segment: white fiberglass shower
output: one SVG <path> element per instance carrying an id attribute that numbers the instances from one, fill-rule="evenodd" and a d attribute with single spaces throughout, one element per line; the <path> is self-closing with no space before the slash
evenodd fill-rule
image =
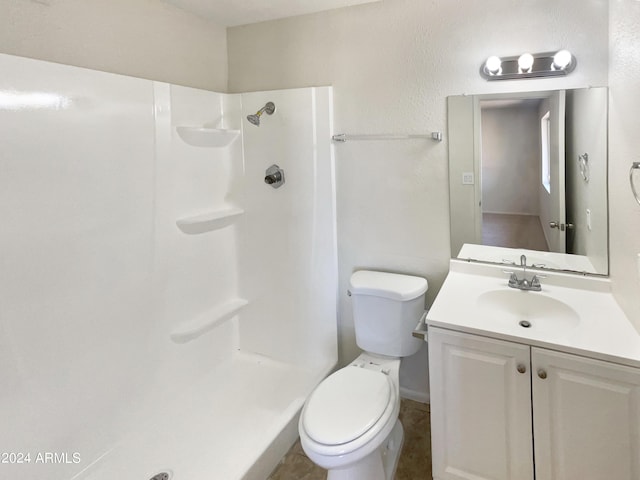
<path id="1" fill-rule="evenodd" d="M 327 87 L 241 94 L 222 94 L 0 54 L 0 214 L 4 222 L 0 238 L 0 378 L 2 382 L 0 452 L 12 452 L 11 461 L 0 465 L 0 477 L 24 480 L 146 480 L 165 473 L 175 480 L 265 478 L 297 434 L 296 417 L 307 395 L 336 364 L 336 261 L 334 171 L 331 143 L 331 89 Z M 284 171 L 286 183 L 277 189 L 265 183 L 265 170 L 275 163 Z M 255 127 L 245 119 L 270 101 L 278 108 Z"/>

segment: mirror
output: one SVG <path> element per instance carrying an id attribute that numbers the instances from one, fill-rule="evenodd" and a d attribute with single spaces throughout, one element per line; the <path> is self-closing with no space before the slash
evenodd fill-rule
<path id="1" fill-rule="evenodd" d="M 459 258 L 490 263 L 520 263 L 520 256 L 525 253 L 529 267 L 604 275 L 608 274 L 607 134 L 607 87 L 583 89 L 448 97 L 449 172 L 452 256 Z"/>

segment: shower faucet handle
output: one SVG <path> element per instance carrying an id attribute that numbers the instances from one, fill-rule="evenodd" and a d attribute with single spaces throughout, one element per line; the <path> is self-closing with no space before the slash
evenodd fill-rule
<path id="1" fill-rule="evenodd" d="M 276 172 L 269 175 L 265 176 L 265 183 L 269 184 L 269 185 L 277 183 L 282 181 L 282 174 L 280 171 L 276 171 Z"/>
<path id="2" fill-rule="evenodd" d="M 267 169 L 265 173 L 264 182 L 274 188 L 279 188 L 285 183 L 285 179 L 284 170 L 279 167 L 278 165 L 274 164 Z"/>

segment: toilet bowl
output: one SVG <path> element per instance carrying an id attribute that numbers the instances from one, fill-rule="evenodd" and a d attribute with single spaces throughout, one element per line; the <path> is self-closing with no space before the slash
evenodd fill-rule
<path id="1" fill-rule="evenodd" d="M 393 477 L 403 441 L 403 430 L 398 418 L 400 404 L 398 378 L 400 359 L 363 353 L 353 362 L 325 379 L 309 397 L 300 417 L 299 430 L 302 446 L 306 454 L 313 462 L 329 471 L 328 480 L 352 479 L 387 480 Z"/>
<path id="2" fill-rule="evenodd" d="M 313 462 L 329 471 L 327 480 L 392 480 L 403 444 L 403 430 L 398 418 L 400 406 L 399 385 L 399 371 L 401 358 L 415 354 L 423 343 L 411 335 L 424 310 L 424 299 L 428 284 L 424 278 L 400 274 L 362 270 L 354 273 L 350 281 L 350 291 L 352 296 L 356 342 L 364 351 L 354 362 L 332 374 L 319 384 L 306 401 L 298 424 L 302 448 Z"/>

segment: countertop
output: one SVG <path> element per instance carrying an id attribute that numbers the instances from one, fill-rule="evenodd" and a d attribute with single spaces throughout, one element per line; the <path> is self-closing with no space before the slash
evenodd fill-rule
<path id="1" fill-rule="evenodd" d="M 434 326 L 570 353 L 640 368 L 640 335 L 623 312 L 613 297 L 608 279 L 560 273 L 540 272 L 548 277 L 541 280 L 542 292 L 512 290 L 507 286 L 508 276 L 503 273 L 505 266 L 480 264 L 452 259 L 450 271 L 425 320 L 427 326 Z M 511 322 L 497 321 L 479 306 L 478 299 L 483 293 L 502 289 L 524 295 L 540 295 L 556 299 L 572 308 L 578 314 L 579 322 L 569 328 L 554 329 L 522 328 L 516 320 Z M 520 269 L 514 269 L 520 275 Z"/>

